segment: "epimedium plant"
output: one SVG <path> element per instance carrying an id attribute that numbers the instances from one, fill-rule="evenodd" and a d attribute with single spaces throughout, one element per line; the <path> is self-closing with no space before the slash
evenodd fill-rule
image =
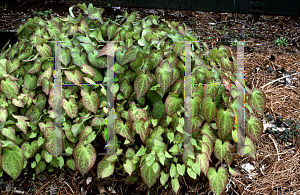
<path id="1" fill-rule="evenodd" d="M 97 83 L 107 82 L 106 69 L 109 52 L 106 40 L 117 41 L 114 46 L 115 98 L 115 117 L 114 124 L 116 153 L 110 156 L 106 155 L 97 163 L 97 179 L 111 176 L 118 167 L 128 174 L 126 181 L 133 184 L 141 177 L 149 189 L 158 182 L 162 185 L 170 184 L 176 194 L 180 188 L 179 179 L 187 176 L 195 180 L 198 176 L 207 177 L 211 190 L 216 194 L 221 194 L 225 189 L 228 179 L 228 172 L 234 175 L 239 174 L 230 167 L 235 157 L 229 153 L 236 153 L 237 130 L 235 126 L 235 115 L 240 113 L 237 109 L 237 90 L 235 86 L 225 85 L 193 85 L 191 101 L 192 110 L 189 114 L 184 109 L 185 43 L 180 41 L 197 41 L 195 33 L 188 30 L 187 26 L 178 22 L 158 21 L 159 17 L 151 15 L 140 20 L 136 20 L 136 13 L 124 13 L 122 20 L 117 23 L 110 21 L 104 22 L 102 18 L 103 9 L 96 8 L 91 4 L 78 4 L 80 11 L 78 17 L 73 17 L 73 13 L 64 18 L 53 17 L 46 21 L 39 17 L 31 18 L 18 31 L 18 42 L 7 49 L 3 49 L 0 55 L 0 141 L 0 176 L 5 172 L 16 180 L 29 162 L 37 174 L 47 169 L 62 168 L 65 164 L 70 168 L 79 170 L 83 177 L 96 163 L 97 153 L 93 143 L 107 141 L 107 87 Z M 210 51 L 206 43 L 191 42 L 192 83 L 234 83 L 236 79 L 237 61 L 227 46 L 220 46 Z M 255 158 L 255 149 L 253 141 L 259 141 L 263 131 L 262 121 L 256 115 L 263 115 L 266 102 L 264 91 L 256 88 L 252 91 L 246 87 L 245 114 L 245 152 Z M 53 121 L 55 117 L 54 104 L 54 43 L 47 40 L 61 40 L 62 82 L 76 84 L 72 86 L 62 85 L 62 130 L 56 129 Z M 184 114 L 192 121 L 191 142 L 193 155 L 177 155 L 178 153 L 185 154 L 184 143 Z M 78 85 L 85 82 L 94 86 Z M 116 155 L 124 152 L 125 155 Z"/>

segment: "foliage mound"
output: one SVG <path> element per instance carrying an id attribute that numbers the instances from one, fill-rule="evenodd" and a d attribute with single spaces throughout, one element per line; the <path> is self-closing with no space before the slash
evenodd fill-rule
<path id="1" fill-rule="evenodd" d="M 46 21 L 39 17 L 32 18 L 18 30 L 18 42 L 7 49 L 3 49 L 0 55 L 0 141 L 0 176 L 5 172 L 16 180 L 30 162 L 37 175 L 46 169 L 61 168 L 66 164 L 70 168 L 79 170 L 83 177 L 100 159 L 97 165 L 97 179 L 111 176 L 117 167 L 128 174 L 126 181 L 133 184 L 141 177 L 149 189 L 159 181 L 164 186 L 168 180 L 176 194 L 180 187 L 179 181 L 183 176 L 195 179 L 199 176 L 208 178 L 211 190 L 216 194 L 221 194 L 225 189 L 228 178 L 228 173 L 237 174 L 230 166 L 236 156 L 229 153 L 236 153 L 237 130 L 235 126 L 238 94 L 235 85 L 217 85 L 223 83 L 235 83 L 236 79 L 237 63 L 229 48 L 224 45 L 210 50 L 205 43 L 191 42 L 191 67 L 193 84 L 212 83 L 216 85 L 192 85 L 191 111 L 184 111 L 185 43 L 180 41 L 196 41 L 197 37 L 194 32 L 189 31 L 185 24 L 179 25 L 178 22 L 158 21 L 159 17 L 151 15 L 138 21 L 135 13 L 124 13 L 120 22 L 103 21 L 102 16 L 103 9 L 93 7 L 92 5 L 78 4 L 80 11 L 76 19 L 71 11 L 69 16 L 64 18 L 52 18 Z M 245 113 L 245 152 L 255 158 L 255 151 L 253 140 L 259 141 L 263 131 L 262 121 L 255 116 L 263 113 L 266 99 L 264 93 L 259 89 L 249 90 L 246 86 Z M 96 151 L 95 144 L 105 146 L 107 130 L 107 88 L 104 84 L 108 79 L 106 75 L 108 48 L 105 40 L 115 41 L 114 60 L 115 83 L 114 87 L 115 101 L 115 121 L 114 125 L 116 154 L 112 155 L 96 155 L 104 151 Z M 54 123 L 55 114 L 54 107 L 54 52 L 55 40 L 61 41 L 62 83 L 73 83 L 73 86 L 62 85 L 62 130 L 56 129 Z M 192 122 L 192 134 L 185 132 L 184 113 L 187 120 Z M 190 136 L 189 145 L 184 142 L 184 135 Z M 87 82 L 90 86 L 79 85 Z"/>

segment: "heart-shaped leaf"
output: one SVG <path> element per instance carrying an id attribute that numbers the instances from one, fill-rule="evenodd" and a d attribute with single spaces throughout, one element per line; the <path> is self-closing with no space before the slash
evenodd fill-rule
<path id="1" fill-rule="evenodd" d="M 160 175 L 160 173 L 161 169 L 159 165 L 158 167 L 158 171 L 155 173 L 153 169 L 153 167 L 152 165 L 148 166 L 146 162 L 147 161 L 143 161 L 140 167 L 140 173 L 142 178 L 144 182 L 148 187 L 150 189 L 156 182 Z"/>
<path id="2" fill-rule="evenodd" d="M 214 150 L 214 153 L 217 158 L 218 158 L 222 163 L 226 155 L 230 149 L 230 143 L 229 141 L 225 141 L 222 145 L 222 140 L 218 139 L 216 139 Z"/>
<path id="3" fill-rule="evenodd" d="M 226 111 L 222 108 L 220 108 L 217 112 L 216 121 L 216 125 L 220 134 L 222 139 L 224 140 L 227 135 L 230 134 L 234 127 L 235 123 L 235 116 L 233 110 L 230 108 L 229 107 Z"/>
<path id="4" fill-rule="evenodd" d="M 24 80 L 24 85 L 27 90 L 30 91 L 34 90 L 37 86 L 37 82 L 38 78 L 36 76 L 28 74 L 26 74 Z"/>
<path id="5" fill-rule="evenodd" d="M 155 77 L 157 81 L 160 85 L 163 90 L 163 94 L 171 85 L 173 80 L 173 71 L 172 67 L 169 62 L 169 60 L 166 60 L 162 61 L 160 66 L 156 68 L 155 75 Z"/>
<path id="6" fill-rule="evenodd" d="M 97 93 L 95 91 L 91 91 L 91 94 L 89 94 L 89 92 L 83 89 L 81 89 L 82 102 L 85 108 L 92 112 L 96 114 L 97 112 L 97 110 L 99 106 L 99 101 Z"/>
<path id="7" fill-rule="evenodd" d="M 62 107 L 63 107 L 70 118 L 76 118 L 77 116 L 78 110 L 78 106 L 77 106 L 75 98 L 71 97 L 70 98 L 68 102 L 67 100 L 63 98 L 62 101 Z"/>
<path id="8" fill-rule="evenodd" d="M 263 112 L 266 105 L 266 97 L 262 89 L 254 88 L 254 89 L 249 100 L 249 104 L 251 107 L 252 108 L 261 114 L 265 113 Z"/>
<path id="9" fill-rule="evenodd" d="M 228 177 L 226 169 L 224 167 L 220 167 L 217 172 L 216 172 L 215 168 L 211 167 L 208 170 L 207 176 L 209 180 L 209 184 L 210 188 L 214 194 L 219 195 L 223 193 L 225 191 L 227 182 L 228 182 Z"/>
<path id="10" fill-rule="evenodd" d="M 31 68 L 28 68 L 30 69 L 26 72 L 29 74 L 34 74 L 40 71 L 41 69 L 41 61 L 40 60 L 36 60 Z"/>
<path id="11" fill-rule="evenodd" d="M 116 133 L 129 140 L 133 143 L 134 143 L 133 134 L 132 136 L 132 131 L 131 126 L 132 128 L 132 123 L 129 121 L 127 121 L 124 125 L 124 121 L 123 123 L 122 119 L 116 119 L 115 122 L 115 128 L 114 126 Z"/>
<path id="12" fill-rule="evenodd" d="M 134 45 L 131 45 L 126 51 L 124 55 L 123 61 L 122 61 L 121 65 L 123 65 L 135 60 L 138 58 L 139 47 Z"/>
<path id="13" fill-rule="evenodd" d="M 254 140 L 259 141 L 263 133 L 263 125 L 262 121 L 258 119 L 251 113 L 250 115 L 250 119 L 247 121 L 245 129 L 245 134 L 249 137 Z"/>
<path id="14" fill-rule="evenodd" d="M 79 142 L 76 146 L 73 151 L 73 155 L 75 163 L 76 168 L 79 170 L 82 176 L 82 177 L 94 166 L 96 159 L 96 151 L 94 147 L 90 144 L 89 144 L 86 146 L 84 146 L 83 142 Z"/>
<path id="15" fill-rule="evenodd" d="M 50 57 L 52 56 L 51 49 L 52 48 L 48 45 L 49 44 L 43 43 L 43 45 L 37 45 L 36 48 L 38 52 L 40 55 L 41 56 L 47 58 L 45 57 Z"/>
<path id="16" fill-rule="evenodd" d="M 92 76 L 92 79 L 95 75 L 95 73 L 92 67 L 86 64 L 83 64 L 82 67 L 82 72 L 83 72 L 91 76 Z"/>
<path id="17" fill-rule="evenodd" d="M 20 64 L 20 60 L 18 58 L 14 58 L 16 59 L 13 59 L 13 61 L 9 60 L 7 61 L 6 66 L 7 73 L 10 74 L 19 68 Z"/>
<path id="18" fill-rule="evenodd" d="M 58 157 L 62 152 L 64 147 L 64 143 L 63 140 L 64 134 L 62 130 L 54 126 L 54 128 L 52 127 L 47 127 L 44 133 L 44 138 L 45 136 L 46 141 L 45 145 L 49 153 L 53 155 L 54 157 Z"/>
<path id="19" fill-rule="evenodd" d="M 19 177 L 23 169 L 24 163 L 24 155 L 22 150 L 16 145 L 12 145 L 3 149 L 2 163 L 2 167 L 5 172 L 15 180 Z"/>
<path id="20" fill-rule="evenodd" d="M 81 84 L 82 82 L 82 75 L 80 71 L 79 70 L 75 70 L 75 72 L 73 73 L 70 71 L 64 71 L 65 74 L 67 79 L 75 84 Z"/>
<path id="21" fill-rule="evenodd" d="M 138 100 L 143 96 L 146 94 L 150 87 L 153 81 L 153 79 L 152 75 L 148 70 L 147 73 L 143 73 L 142 71 L 139 71 L 136 78 L 134 82 L 134 88 L 137 96 L 137 100 Z"/>
<path id="22" fill-rule="evenodd" d="M 129 80 L 127 78 L 123 78 L 123 79 L 120 86 L 120 91 L 125 95 L 124 99 L 127 99 L 131 94 L 133 90 L 133 88 L 130 84 Z"/>
<path id="23" fill-rule="evenodd" d="M 208 123 L 209 123 L 215 119 L 217 114 L 217 110 L 215 102 L 213 102 L 213 99 L 211 95 L 210 94 L 206 94 L 208 95 L 205 95 L 203 99 L 202 98 L 201 109 L 202 113 Z"/>
<path id="24" fill-rule="evenodd" d="M 169 174 L 165 174 L 164 171 L 161 171 L 161 175 L 160 179 L 161 185 L 165 185 L 165 184 L 167 181 L 169 177 Z"/>
<path id="25" fill-rule="evenodd" d="M 12 104 L 18 107 L 24 107 L 24 105 L 22 101 L 23 100 L 18 100 L 14 98 L 12 100 Z"/>
<path id="26" fill-rule="evenodd" d="M 66 66 L 70 63 L 71 59 L 71 54 L 70 49 L 66 48 L 61 48 L 61 62 Z"/>
<path id="27" fill-rule="evenodd" d="M 131 161 L 132 160 L 126 159 L 126 163 L 124 164 L 123 165 L 124 168 L 126 172 L 130 175 L 132 174 L 133 170 L 133 165 Z"/>
<path id="28" fill-rule="evenodd" d="M 1 84 L 0 87 L 1 91 L 5 94 L 7 98 L 11 100 L 12 98 L 17 96 L 19 93 L 19 89 L 17 85 L 8 77 L 8 78 L 5 79 L 7 80 L 1 80 Z"/>
<path id="29" fill-rule="evenodd" d="M 1 132 L 2 135 L 14 141 L 16 141 L 16 137 L 15 130 L 13 127 L 9 127 L 7 128 L 3 128 Z"/>
<path id="30" fill-rule="evenodd" d="M 21 119 L 18 119 L 18 123 L 16 123 L 16 126 L 23 132 L 27 135 L 28 131 L 28 125 L 26 121 Z"/>
<path id="31" fill-rule="evenodd" d="M 174 93 L 170 92 L 167 98 L 166 99 L 165 104 L 165 108 L 168 116 L 169 116 L 173 113 L 181 110 L 181 107 L 183 107 L 183 104 L 184 102 L 182 98 L 178 98 L 178 95 Z"/>
<path id="32" fill-rule="evenodd" d="M 36 175 L 37 174 L 38 174 L 44 171 L 46 167 L 46 163 L 43 159 L 42 161 L 39 161 L 35 168 Z"/>
<path id="33" fill-rule="evenodd" d="M 35 140 L 30 143 L 32 144 L 27 143 L 29 142 L 24 142 L 21 147 L 21 148 L 24 153 L 24 157 L 25 155 L 26 159 L 28 159 L 34 156 L 36 153 L 38 149 L 38 140 Z"/>
<path id="34" fill-rule="evenodd" d="M 176 194 L 177 194 L 180 187 L 180 185 L 178 179 L 179 178 L 173 178 L 175 179 L 171 179 L 171 182 L 172 188 Z"/>
<path id="35" fill-rule="evenodd" d="M 116 163 L 112 163 L 107 160 L 107 157 L 105 157 L 98 163 L 97 168 L 97 176 L 98 180 L 100 178 L 104 178 L 110 176 L 112 173 L 113 175 L 114 168 L 114 164 Z"/>
<path id="36" fill-rule="evenodd" d="M 179 174 L 179 175 L 183 176 L 185 171 L 185 164 L 182 165 L 178 164 L 176 165 L 177 169 L 177 170 Z"/>

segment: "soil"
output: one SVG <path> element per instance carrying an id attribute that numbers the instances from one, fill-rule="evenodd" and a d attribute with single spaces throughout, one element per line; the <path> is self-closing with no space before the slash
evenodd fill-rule
<path id="1" fill-rule="evenodd" d="M 300 17 L 278 16 L 271 16 L 261 15 L 256 19 L 250 14 L 222 13 L 194 11 L 174 10 L 165 9 L 165 10 L 120 7 L 113 8 L 102 6 L 106 9 L 103 14 L 104 22 L 109 18 L 115 20 L 116 16 L 121 14 L 126 11 L 130 13 L 134 11 L 138 12 L 138 17 L 143 18 L 151 14 L 160 16 L 160 19 L 183 22 L 200 37 L 200 40 L 204 41 L 212 48 L 222 44 L 230 46 L 231 42 L 236 39 L 248 41 L 244 51 L 245 55 L 245 80 L 247 85 L 250 89 L 262 87 L 267 95 L 267 103 L 265 111 L 266 116 L 270 115 L 274 116 L 273 124 L 277 125 L 277 119 L 280 115 L 285 119 L 291 119 L 294 125 L 299 123 L 300 115 L 300 88 L 299 75 L 290 76 L 290 80 L 284 79 L 275 82 L 267 87 L 263 88 L 267 83 L 286 75 L 300 72 L 300 61 L 299 57 L 300 39 Z M 30 165 L 25 168 L 17 181 L 13 181 L 5 172 L 0 181 L 0 194 L 106 194 L 146 194 L 147 190 L 141 179 L 132 185 L 127 185 L 124 181 L 127 175 L 120 171 L 105 179 L 97 180 L 96 175 L 96 166 L 83 178 L 78 171 L 73 171 L 65 166 L 61 169 L 56 169 L 52 172 L 46 171 L 35 176 L 35 178 L 32 177 L 33 171 L 29 169 Z M 17 2 L 12 0 L 0 0 L 0 31 L 15 31 L 29 19 L 35 16 L 34 11 L 38 12 L 52 9 L 53 16 L 57 17 L 68 16 L 70 4 L 57 4 L 56 1 L 30 0 Z M 182 178 L 180 181 L 181 188 L 179 194 L 210 194 L 208 184 L 208 180 L 202 176 L 196 180 L 188 179 L 188 177 Z M 171 185 L 166 189 L 157 182 L 151 189 L 151 194 L 172 194 Z M 277 46 L 273 41 L 279 37 L 285 37 L 288 41 L 288 46 Z M 236 186 L 228 189 L 224 194 L 242 194 L 241 188 Z M 295 136 L 290 141 L 290 147 L 298 145 Z M 233 168 L 238 163 L 243 158 L 237 158 L 233 163 Z M 273 194 L 273 189 L 266 188 L 268 193 Z M 231 47 L 233 53 L 236 53 L 236 47 Z M 282 142 L 278 142 L 283 147 L 287 146 Z M 76 15 L 76 9 L 73 9 L 74 14 Z M 50 19 L 50 15 L 46 18 Z M 258 142 L 254 145 L 258 146 Z"/>

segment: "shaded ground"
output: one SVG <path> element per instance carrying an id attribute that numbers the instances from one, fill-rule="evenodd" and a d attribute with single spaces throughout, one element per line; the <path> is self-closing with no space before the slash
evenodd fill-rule
<path id="1" fill-rule="evenodd" d="M 300 152 L 297 143 L 298 135 L 300 116 L 300 76 L 294 73 L 300 73 L 300 59 L 299 55 L 300 41 L 300 19 L 295 17 L 271 16 L 262 15 L 256 20 L 249 14 L 216 13 L 212 12 L 144 9 L 138 8 L 115 8 L 105 7 L 104 20 L 108 18 L 115 19 L 117 15 L 126 11 L 130 13 L 136 10 L 140 18 L 153 14 L 170 21 L 174 20 L 183 22 L 211 47 L 223 44 L 230 45 L 234 39 L 248 41 L 245 50 L 245 79 L 247 86 L 251 89 L 255 87 L 263 89 L 267 97 L 267 103 L 265 111 L 265 116 L 272 115 L 273 119 L 269 118 L 273 127 L 272 129 L 265 124 L 265 130 L 260 143 L 254 142 L 257 149 L 256 154 L 256 159 L 246 156 L 235 159 L 232 166 L 243 175 L 236 177 L 230 176 L 230 184 L 225 194 L 300 194 L 299 177 L 299 160 Z M 60 170 L 55 170 L 51 173 L 47 171 L 32 178 L 33 171 L 27 167 L 15 183 L 5 173 L 0 180 L 0 194 L 112 194 L 147 194 L 146 186 L 139 179 L 134 185 L 127 185 L 125 181 L 126 175 L 117 167 L 119 171 L 108 178 L 100 180 L 96 179 L 96 166 L 83 177 L 77 171 L 73 171 L 65 166 Z M 22 1 L 24 4 L 8 0 L 0 0 L 0 31 L 15 31 L 30 18 L 34 17 L 33 11 L 43 11 L 52 9 L 54 16 L 65 16 L 69 14 L 68 9 L 70 5 L 61 4 L 57 5 L 55 2 L 38 0 L 30 1 Z M 180 179 L 181 190 L 179 194 L 210 194 L 207 179 L 202 176 L 195 180 L 188 177 Z M 170 181 L 167 189 L 158 182 L 152 188 L 150 194 L 172 194 Z M 289 41 L 288 46 L 278 46 L 273 43 L 274 39 L 284 37 Z M 246 163 L 251 163 L 255 167 L 250 174 L 244 171 L 240 166 Z M 292 135 L 286 138 L 287 143 L 275 140 L 287 134 Z M 290 74 L 294 75 L 269 84 L 268 83 Z M 236 47 L 231 48 L 236 56 Z M 72 10 L 76 16 L 76 9 Z M 291 119 L 288 123 L 285 119 Z M 100 159 L 95 162 L 98 163 Z"/>

